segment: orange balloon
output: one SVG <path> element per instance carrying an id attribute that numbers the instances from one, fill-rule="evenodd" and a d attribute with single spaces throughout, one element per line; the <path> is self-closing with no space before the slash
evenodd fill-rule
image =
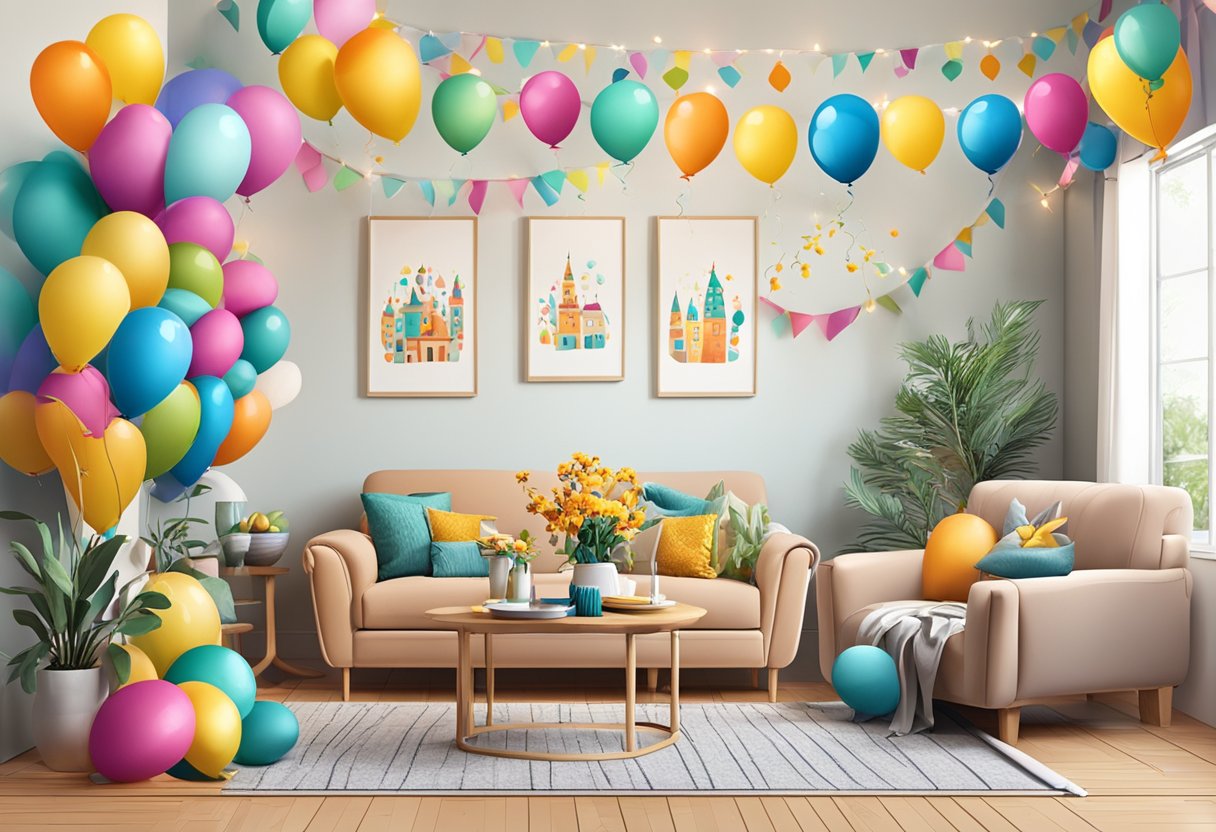
<path id="1" fill-rule="evenodd" d="M 242 457 L 255 447 L 268 430 L 271 420 L 272 408 L 264 393 L 256 389 L 235 401 L 233 422 L 228 435 L 220 446 L 213 461 L 212 465 L 222 465 L 230 463 Z"/>
<path id="2" fill-rule="evenodd" d="M 49 45 L 37 56 L 31 69 L 30 86 L 33 99 L 41 116 L 58 138 L 71 147 L 82 152 L 89 149 L 109 118 L 112 99 L 112 85 L 109 73 L 101 58 L 84 43 L 77 41 L 62 41 Z"/>
<path id="3" fill-rule="evenodd" d="M 54 463 L 45 450 L 38 436 L 35 419 L 36 398 L 33 394 L 20 390 L 14 390 L 0 397 L 0 459 L 22 473 L 33 477 L 54 469 Z"/>
<path id="4" fill-rule="evenodd" d="M 728 112 L 719 98 L 709 92 L 698 92 L 679 97 L 674 101 L 667 114 L 664 127 L 664 137 L 669 153 L 683 173 L 682 178 L 688 179 L 712 163 L 720 153 L 729 135 L 730 125 Z"/>
<path id="5" fill-rule="evenodd" d="M 966 602 L 971 585 L 979 579 L 979 572 L 974 565 L 989 552 L 998 540 L 997 532 L 988 522 L 973 514 L 957 513 L 946 517 L 938 523 L 930 535 L 924 551 L 922 570 L 922 596 L 928 600 L 934 600 Z"/>
<path id="6" fill-rule="evenodd" d="M 1162 86 L 1150 94 L 1145 82 L 1120 59 L 1113 37 L 1095 43 L 1088 60 L 1088 79 L 1094 100 L 1117 126 L 1139 141 L 1159 150 L 1157 158 L 1165 158 L 1165 148 L 1177 135 L 1187 115 L 1192 99 L 1192 79 L 1187 57 L 1181 48 L 1162 78 Z"/>

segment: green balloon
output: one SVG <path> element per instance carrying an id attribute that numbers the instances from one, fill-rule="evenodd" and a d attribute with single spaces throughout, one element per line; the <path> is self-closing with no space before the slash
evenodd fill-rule
<path id="1" fill-rule="evenodd" d="M 28 169 L 13 202 L 13 235 L 22 252 L 38 271 L 46 276 L 62 262 L 79 255 L 85 238 L 95 223 L 109 212 L 107 206 L 98 194 L 88 174 L 73 157 L 62 151 L 54 151 L 34 168 Z"/>
<path id="2" fill-rule="evenodd" d="M 468 73 L 463 73 L 447 78 L 438 85 L 432 97 L 432 114 L 434 123 L 441 137 L 454 149 L 465 155 L 483 140 L 493 125 L 497 112 L 496 96 L 492 87 L 478 76 Z"/>
<path id="3" fill-rule="evenodd" d="M 299 36 L 313 15 L 313 0 L 259 0 L 257 8 L 257 25 L 260 37 L 272 53 L 279 54 Z"/>
<path id="4" fill-rule="evenodd" d="M 298 720 L 290 709 L 278 702 L 264 700 L 255 702 L 251 711 L 242 721 L 241 740 L 235 758 L 236 763 L 243 766 L 265 766 L 276 762 L 292 749 L 298 740 L 299 732 Z"/>
<path id="5" fill-rule="evenodd" d="M 201 412 L 199 396 L 190 383 L 182 382 L 168 397 L 143 415 L 139 428 L 144 438 L 147 450 L 145 479 L 152 479 L 169 471 L 183 458 L 193 443 L 200 425 Z"/>
<path id="6" fill-rule="evenodd" d="M 251 363 L 243 359 L 237 359 L 230 370 L 223 376 L 223 380 L 228 387 L 234 400 L 242 398 L 253 390 L 256 384 L 257 372 Z"/>
<path id="7" fill-rule="evenodd" d="M 37 322 L 37 312 L 33 301 L 21 281 L 0 267 L 0 392 L 7 390 L 13 362 L 26 336 Z"/>
<path id="8" fill-rule="evenodd" d="M 1113 37 L 1118 54 L 1125 64 L 1139 76 L 1151 82 L 1159 80 L 1174 61 L 1180 47 L 1180 24 L 1173 11 L 1161 3 L 1147 3 L 1132 7 L 1123 13 L 1116 22 Z"/>
<path id="9" fill-rule="evenodd" d="M 593 135 L 600 147 L 613 158 L 623 163 L 628 163 L 644 149 L 656 130 L 659 116 L 658 102 L 646 84 L 627 79 L 615 82 L 603 89 L 596 97 L 591 107 L 590 122 Z"/>
<path id="10" fill-rule="evenodd" d="M 223 275 L 222 268 L 215 255 L 205 248 L 194 243 L 179 242 L 169 245 L 170 259 L 170 271 L 168 284 L 170 288 L 187 290 L 196 294 L 204 300 L 213 308 L 217 307 L 222 297 L 223 285 Z"/>
<path id="11" fill-rule="evenodd" d="M 176 288 L 167 288 L 157 306 L 175 313 L 189 327 L 213 308 L 209 303 L 194 292 L 186 289 Z"/>
<path id="12" fill-rule="evenodd" d="M 244 347 L 240 357 L 251 364 L 259 374 L 267 370 L 281 359 L 289 345 L 291 332 L 288 320 L 279 309 L 273 306 L 268 306 L 256 310 L 241 318 L 241 324 L 244 335 Z"/>

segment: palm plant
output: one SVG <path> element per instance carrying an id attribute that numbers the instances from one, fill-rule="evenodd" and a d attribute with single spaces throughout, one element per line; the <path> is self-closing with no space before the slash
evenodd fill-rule
<path id="1" fill-rule="evenodd" d="M 878 430 L 863 430 L 847 450 L 855 464 L 845 485 L 846 504 L 871 515 L 848 552 L 923 548 L 930 530 L 946 515 L 963 509 L 973 484 L 985 480 L 1023 476 L 1033 471 L 1032 451 L 1044 443 L 1053 430 L 1058 410 L 1057 399 L 1032 373 L 1040 340 L 1032 316 L 1043 301 L 1019 301 L 996 305 L 989 322 L 978 328 L 968 319 L 966 341 L 954 343 L 939 335 L 901 345 L 900 355 L 910 368 L 895 400 L 896 414 L 882 419 Z"/>

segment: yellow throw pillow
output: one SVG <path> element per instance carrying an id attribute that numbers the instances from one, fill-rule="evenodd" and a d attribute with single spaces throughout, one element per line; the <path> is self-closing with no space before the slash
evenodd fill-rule
<path id="1" fill-rule="evenodd" d="M 971 585 L 981 578 L 975 564 L 992 550 L 998 539 L 997 531 L 982 518 L 971 514 L 959 513 L 944 517 L 931 532 L 925 548 L 922 566 L 922 593 L 924 600 L 967 602 Z"/>
<path id="2" fill-rule="evenodd" d="M 481 537 L 481 521 L 486 520 L 495 521 L 496 517 L 476 514 L 464 514 L 434 509 L 428 507 L 427 511 L 432 540 L 439 542 L 456 542 L 476 540 Z"/>
<path id="3" fill-rule="evenodd" d="M 713 545 L 718 529 L 719 516 L 713 514 L 686 517 L 665 517 L 661 524 L 656 556 L 658 574 L 675 577 L 716 578 L 717 573 L 712 564 Z"/>

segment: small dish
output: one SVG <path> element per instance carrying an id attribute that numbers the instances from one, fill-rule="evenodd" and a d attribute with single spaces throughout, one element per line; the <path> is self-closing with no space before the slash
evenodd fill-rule
<path id="1" fill-rule="evenodd" d="M 500 602 L 486 604 L 485 608 L 495 617 L 510 619 L 553 619 L 566 617 L 572 613 L 574 609 L 573 605 L 565 606 L 558 604 L 541 604 L 533 607 L 527 602 Z"/>
<path id="2" fill-rule="evenodd" d="M 615 612 L 646 612 L 663 610 L 674 606 L 679 602 L 669 599 L 665 599 L 653 604 L 646 604 L 624 603 L 614 602 L 608 599 L 604 599 L 602 603 L 604 609 L 611 610 Z"/>

